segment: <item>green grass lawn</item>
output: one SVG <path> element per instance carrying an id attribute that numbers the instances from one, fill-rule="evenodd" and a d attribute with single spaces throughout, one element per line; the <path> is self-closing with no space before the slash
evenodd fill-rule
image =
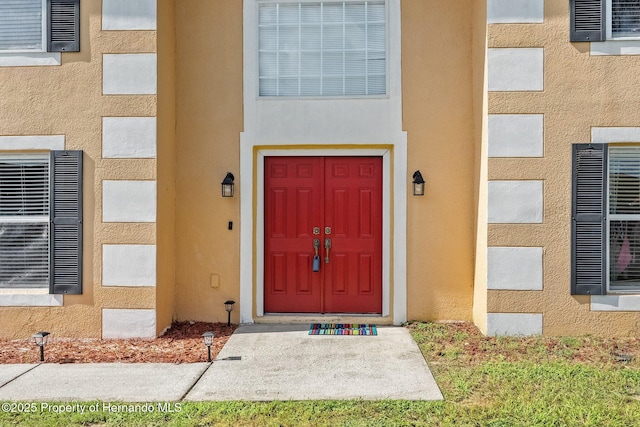
<path id="1" fill-rule="evenodd" d="M 482 336 L 472 324 L 412 323 L 408 326 L 426 358 L 445 397 L 443 402 L 385 401 L 343 401 L 189 403 L 173 406 L 171 413 L 117 413 L 102 412 L 59 414 L 39 411 L 35 414 L 13 414 L 0 412 L 0 426 L 67 426 L 203 426 L 207 425 L 244 426 L 548 426 L 640 426 L 640 340 L 635 338 L 615 339 L 598 339 L 591 337 L 546 338 L 542 337 L 512 338 L 490 338 Z M 627 361 L 621 354 L 633 356 L 633 360 Z"/>

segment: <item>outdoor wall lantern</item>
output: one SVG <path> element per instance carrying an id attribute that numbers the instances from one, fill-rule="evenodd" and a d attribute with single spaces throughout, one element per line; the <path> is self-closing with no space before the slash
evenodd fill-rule
<path id="1" fill-rule="evenodd" d="M 232 173 L 228 172 L 223 180 L 221 184 L 222 188 L 222 197 L 233 197 L 234 195 L 234 176 Z"/>
<path id="2" fill-rule="evenodd" d="M 225 307 L 225 309 L 228 313 L 228 322 L 227 326 L 230 326 L 230 321 L 231 311 L 234 309 L 235 301 L 231 300 L 229 300 L 224 303 Z"/>
<path id="3" fill-rule="evenodd" d="M 204 343 L 207 347 L 208 358 L 208 362 L 212 362 L 211 353 L 211 345 L 213 344 L 214 338 L 214 333 L 210 331 L 206 331 L 208 332 L 203 333 L 202 338 L 203 336 Z"/>
<path id="4" fill-rule="evenodd" d="M 40 347 L 40 361 L 44 363 L 44 347 L 47 343 L 48 339 L 47 336 L 51 334 L 48 332 L 41 331 L 33 335 L 33 339 L 34 343 Z"/>
<path id="5" fill-rule="evenodd" d="M 425 192 L 425 182 L 419 170 L 418 170 L 414 172 L 413 177 L 413 195 L 416 196 L 424 196 Z"/>

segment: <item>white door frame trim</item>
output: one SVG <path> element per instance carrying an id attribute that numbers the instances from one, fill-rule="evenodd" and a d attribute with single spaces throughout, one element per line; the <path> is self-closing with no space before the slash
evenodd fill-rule
<path id="1" fill-rule="evenodd" d="M 379 148 L 369 145 L 358 148 L 351 146 L 343 148 L 325 148 L 317 145 L 306 148 L 273 145 L 259 147 L 241 142 L 240 202 L 241 208 L 240 255 L 240 323 L 253 323 L 256 317 L 264 317 L 264 158 L 268 156 L 380 156 L 383 160 L 383 287 L 382 317 L 391 316 L 393 324 L 400 324 L 406 321 L 406 192 L 406 161 L 397 161 L 397 159 L 406 159 L 406 143 L 383 145 Z"/>

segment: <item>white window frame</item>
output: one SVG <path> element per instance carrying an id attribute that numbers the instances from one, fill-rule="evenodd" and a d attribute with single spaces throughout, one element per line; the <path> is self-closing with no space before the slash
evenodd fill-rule
<path id="1" fill-rule="evenodd" d="M 612 14 L 613 16 L 612 0 L 606 0 L 606 40 L 640 40 L 640 33 L 636 36 L 614 36 L 612 32 Z M 640 12 L 640 4 L 638 7 Z"/>
<path id="2" fill-rule="evenodd" d="M 41 0 L 41 25 L 41 49 L 25 49 L 3 50 L 0 49 L 0 54 L 28 53 L 43 53 L 47 52 L 48 41 L 47 34 L 48 36 L 47 15 L 47 0 Z"/>
<path id="3" fill-rule="evenodd" d="M 610 206 L 611 198 L 611 183 L 610 176 L 611 172 L 610 153 L 620 148 L 637 150 L 640 155 L 640 146 L 622 145 L 609 145 L 608 150 L 606 173 L 606 218 L 605 222 L 606 232 L 606 288 L 607 294 L 635 294 L 640 292 L 640 280 L 637 286 L 626 289 L 611 289 L 611 266 L 612 262 L 611 241 L 611 221 L 640 221 L 640 214 L 612 214 Z"/>
<path id="4" fill-rule="evenodd" d="M 49 154 L 0 154 L 0 161 L 7 159 L 15 160 L 36 161 L 40 161 L 48 165 L 48 171 L 47 182 L 48 190 L 51 191 L 51 164 Z M 50 215 L 48 214 L 44 216 L 4 217 L 0 216 L 0 223 L 23 223 L 46 224 L 48 236 L 50 232 Z M 24 288 L 18 287 L 0 287 L 0 294 L 11 294 L 38 293 L 49 292 L 49 277 L 47 273 L 47 283 L 43 285 Z M 47 266 L 50 267 L 51 263 L 49 248 L 50 242 L 47 242 L 47 252 L 49 255 L 47 259 Z"/>
<path id="5" fill-rule="evenodd" d="M 384 2 L 385 14 L 385 93 L 372 95 L 308 95 L 286 96 L 266 96 L 260 95 L 260 73 L 258 68 L 255 72 L 255 83 L 257 100 L 266 100 L 275 99 L 279 100 L 294 99 L 320 99 L 324 100 L 333 99 L 365 99 L 388 98 L 390 90 L 390 36 L 389 21 L 390 17 L 389 8 L 389 0 L 378 0 Z M 259 22 L 259 9 L 261 5 L 268 4 L 278 4 L 289 3 L 293 4 L 314 3 L 345 3 L 352 2 L 373 1 L 371 0 L 255 0 L 255 27 L 253 30 L 256 34 L 256 46 L 254 54 L 256 67 L 260 66 Z"/>

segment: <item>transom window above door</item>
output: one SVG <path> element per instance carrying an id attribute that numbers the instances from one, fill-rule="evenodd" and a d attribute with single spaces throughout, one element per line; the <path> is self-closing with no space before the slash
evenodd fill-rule
<path id="1" fill-rule="evenodd" d="M 387 94 L 387 69 L 386 2 L 382 0 L 370 1 L 279 2 L 266 1 L 258 4 L 259 41 L 259 93 L 260 97 L 281 96 L 303 97 L 324 96 L 378 96 Z"/>

